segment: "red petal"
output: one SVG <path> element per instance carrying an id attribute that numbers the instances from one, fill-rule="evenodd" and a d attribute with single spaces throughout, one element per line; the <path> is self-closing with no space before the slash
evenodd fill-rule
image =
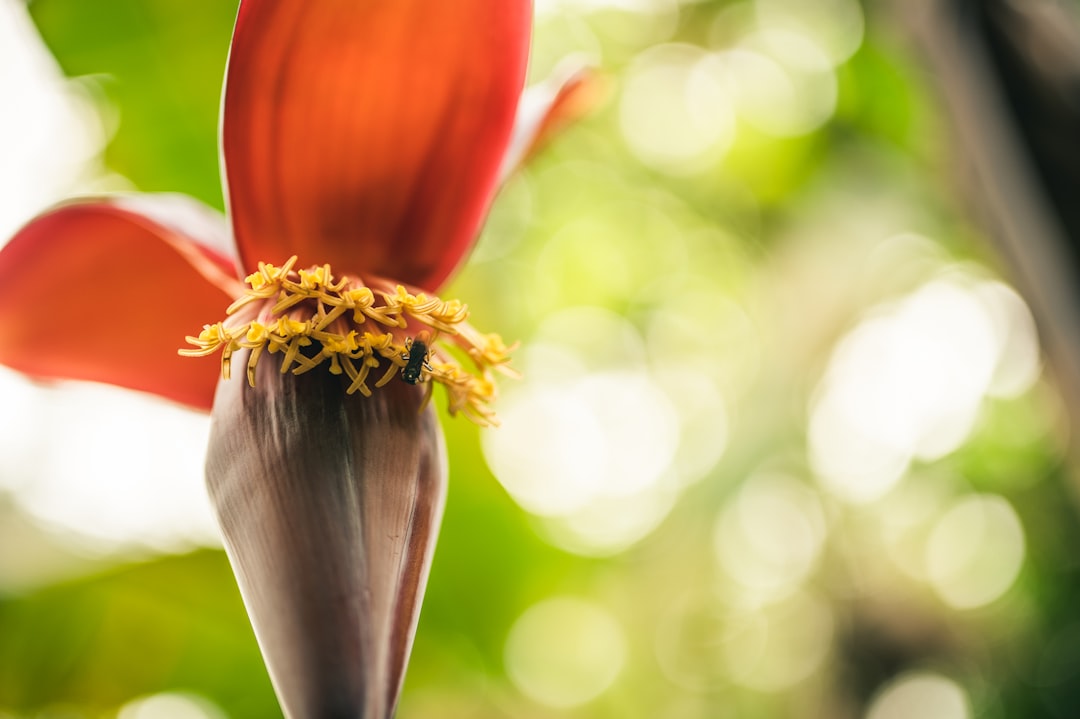
<path id="1" fill-rule="evenodd" d="M 235 30 L 225 89 L 222 137 L 231 212 L 241 258 L 248 269 L 260 260 L 279 263 L 298 253 L 301 265 L 330 263 L 338 273 L 372 273 L 435 291 L 444 282 L 470 249 L 496 187 L 499 168 L 510 136 L 526 66 L 531 10 L 530 0 L 430 0 L 281 2 L 242 0 Z"/>
<path id="2" fill-rule="evenodd" d="M 85 201 L 59 206 L 28 223 L 0 252 L 0 363 L 38 378 L 98 381 L 153 393 L 199 409 L 210 409 L 220 369 L 216 358 L 187 359 L 177 355 L 186 335 L 197 334 L 204 324 L 218 320 L 241 287 L 235 278 L 233 262 L 221 253 L 221 237 L 202 244 L 206 230 L 215 228 L 214 221 L 204 212 L 200 223 L 192 223 L 194 201 L 165 196 Z M 198 226 L 199 238 L 182 228 Z M 226 228 L 218 216 L 217 229 Z M 186 212 L 175 212 L 182 203 Z"/>
<path id="3" fill-rule="evenodd" d="M 505 179 L 552 138 L 568 125 L 582 117 L 599 103 L 605 89 L 604 84 L 590 65 L 576 58 L 570 58 L 554 70 L 550 76 L 541 82 L 528 88 L 521 98 L 511 141 L 503 162 L 501 177 Z"/>

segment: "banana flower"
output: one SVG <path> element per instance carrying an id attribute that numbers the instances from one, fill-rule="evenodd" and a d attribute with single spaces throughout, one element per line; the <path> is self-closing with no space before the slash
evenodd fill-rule
<path id="1" fill-rule="evenodd" d="M 469 252 L 502 176 L 578 107 L 585 76 L 578 72 L 528 91 L 521 103 L 531 25 L 530 0 L 241 0 L 225 76 L 220 129 L 228 220 L 180 195 L 123 195 L 69 200 L 33 219 L 0 250 L 0 363 L 37 378 L 99 381 L 150 393 L 212 413 L 206 480 L 232 566 L 284 713 L 293 719 L 392 716 L 400 693 L 445 498 L 447 468 L 442 433 L 428 400 L 433 384 L 443 384 L 450 409 L 482 424 L 492 424 L 493 370 L 507 370 L 507 348 L 498 337 L 471 328 L 464 304 L 435 297 Z"/>

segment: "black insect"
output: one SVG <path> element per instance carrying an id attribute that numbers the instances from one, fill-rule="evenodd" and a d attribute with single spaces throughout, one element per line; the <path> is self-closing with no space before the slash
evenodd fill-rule
<path id="1" fill-rule="evenodd" d="M 406 353 L 402 356 L 406 363 L 401 373 L 402 380 L 411 385 L 416 385 L 422 380 L 422 369 L 432 370 L 428 362 L 429 351 L 427 332 L 422 332 L 415 337 L 406 340 Z"/>

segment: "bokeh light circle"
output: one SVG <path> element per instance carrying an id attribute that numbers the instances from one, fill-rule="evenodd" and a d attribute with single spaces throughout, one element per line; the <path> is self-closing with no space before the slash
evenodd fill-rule
<path id="1" fill-rule="evenodd" d="M 629 322 L 606 309 L 578 306 L 558 313 L 545 322 L 521 355 L 525 382 L 510 390 L 500 403 L 500 428 L 483 435 L 483 453 L 491 470 L 516 503 L 543 520 L 539 524 L 547 540 L 571 552 L 600 557 L 624 550 L 654 530 L 670 510 L 686 482 L 675 459 L 684 448 L 680 430 L 684 420 L 700 418 L 705 410 L 676 399 L 645 369 L 645 350 L 640 336 Z M 721 409 L 709 415 L 715 424 L 713 438 L 722 453 L 726 438 L 726 416 Z M 690 465 L 714 462 L 718 454 L 687 446 Z"/>
<path id="2" fill-rule="evenodd" d="M 226 715 L 221 709 L 204 697 L 189 694 L 169 693 L 157 694 L 132 700 L 124 705 L 117 715 L 117 719 L 226 719 Z"/>
<path id="3" fill-rule="evenodd" d="M 220 546 L 219 532 L 204 485 L 203 468 L 210 424 L 209 416 L 139 393 L 91 383 L 66 383 L 50 389 L 0 369 L 0 390 L 14 411 L 0 422 L 0 445 L 8 462 L 0 473 L 0 489 L 11 489 L 16 505 L 79 552 L 102 553 L 135 548 L 177 552 L 197 546 Z"/>
<path id="4" fill-rule="evenodd" d="M 0 146 L 4 159 L 0 175 L 0 245 L 4 244 L 17 229 L 35 213 L 69 193 L 78 191 L 92 177 L 95 161 L 107 141 L 106 110 L 87 86 L 66 79 L 56 60 L 40 42 L 37 31 L 24 3 L 0 1 L 0 89 L 5 107 L 19 109 L 0 113 Z"/>
<path id="5" fill-rule="evenodd" d="M 604 429 L 587 404 L 568 387 L 556 386 L 526 390 L 506 397 L 500 408 L 500 431 L 484 435 L 485 456 L 494 474 L 518 504 L 534 514 L 547 515 L 567 514 L 584 507 L 599 488 L 606 468 L 606 453 L 595 450 L 604 445 Z M 546 448 L 543 452 L 535 451 L 537 447 Z"/>
<path id="6" fill-rule="evenodd" d="M 748 615 L 741 626 L 736 622 L 732 622 L 732 630 L 723 639 L 721 650 L 728 673 L 736 683 L 758 691 L 779 692 L 789 689 L 811 676 L 825 661 L 831 651 L 835 622 L 832 611 L 825 601 L 808 592 L 800 591 L 780 602 Z"/>
<path id="7" fill-rule="evenodd" d="M 773 599 L 789 594 L 805 580 L 818 561 L 826 535 L 824 512 L 814 491 L 796 480 L 781 474 L 766 474 L 749 479 L 718 519 L 714 534 L 714 549 L 719 562 L 728 575 L 741 585 L 746 596 Z"/>
<path id="8" fill-rule="evenodd" d="M 704 169 L 724 155 L 734 140 L 735 122 L 727 88 L 703 50 L 689 45 L 670 44 L 653 47 L 640 54 L 627 69 L 619 105 L 619 125 L 630 149 L 641 161 L 662 170 L 677 172 L 694 172 Z"/>
<path id="9" fill-rule="evenodd" d="M 811 465 L 824 486 L 843 499 L 860 504 L 878 499 L 894 487 L 915 459 L 936 460 L 961 446 L 971 433 L 985 397 L 989 396 L 997 378 L 1014 392 L 1031 384 L 1037 374 L 1037 347 L 1017 297 L 1002 289 L 1000 284 L 975 279 L 958 271 L 927 283 L 900 300 L 877 308 L 837 344 L 822 382 L 812 402 L 808 435 Z"/>
<path id="10" fill-rule="evenodd" d="M 784 29 L 798 32 L 814 39 L 815 43 L 821 47 L 834 65 L 838 65 L 851 57 L 862 44 L 865 22 L 861 6 L 856 0 L 816 0 L 809 2 L 802 0 L 753 0 L 758 24 L 764 28 Z"/>
<path id="11" fill-rule="evenodd" d="M 545 600 L 529 608 L 513 625 L 505 644 L 505 661 L 507 674 L 520 691 L 538 703 L 557 708 L 569 708 L 587 703 L 609 688 L 618 676 L 626 660 L 628 648 L 622 628 L 610 613 L 597 605 L 575 597 L 557 597 Z"/>
<path id="12" fill-rule="evenodd" d="M 484 436 L 485 455 L 497 478 L 520 505 L 534 514 L 555 516 L 571 514 L 607 497 L 627 496 L 645 490 L 661 479 L 671 462 L 678 443 L 678 419 L 665 395 L 644 374 L 621 371 L 586 374 L 573 381 L 534 384 L 505 398 L 500 410 L 501 428 Z"/>
<path id="13" fill-rule="evenodd" d="M 960 609 L 976 608 L 994 601 L 1007 591 L 1018 575 L 1024 561 L 1025 543 L 1021 520 L 1009 502 L 997 495 L 972 495 L 958 499 L 938 520 L 931 533 L 926 547 L 928 580 L 940 597 L 951 606 Z"/>
<path id="14" fill-rule="evenodd" d="M 969 719 L 972 715 L 966 694 L 957 683 L 940 675 L 928 673 L 917 673 L 903 676 L 889 683 L 872 701 L 864 719 Z"/>
<path id="15" fill-rule="evenodd" d="M 705 61 L 726 95 L 731 98 L 738 117 L 766 134 L 781 137 L 800 136 L 816 130 L 830 118 L 835 110 L 838 94 L 837 81 L 831 60 L 812 39 L 801 33 L 778 29 L 768 29 L 747 34 L 734 48 L 712 55 Z"/>

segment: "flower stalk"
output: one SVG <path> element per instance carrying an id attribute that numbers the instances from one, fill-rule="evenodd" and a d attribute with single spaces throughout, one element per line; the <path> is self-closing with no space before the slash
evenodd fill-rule
<path id="1" fill-rule="evenodd" d="M 207 483 L 242 595 L 285 715 L 295 719 L 384 718 L 392 715 L 405 673 L 445 499 L 447 472 L 444 442 L 433 408 L 422 409 L 424 389 L 396 381 L 367 397 L 346 394 L 347 378 L 323 372 L 283 375 L 269 364 L 259 364 L 254 387 L 238 378 L 221 380 L 212 416 L 212 430 L 207 462 Z"/>

